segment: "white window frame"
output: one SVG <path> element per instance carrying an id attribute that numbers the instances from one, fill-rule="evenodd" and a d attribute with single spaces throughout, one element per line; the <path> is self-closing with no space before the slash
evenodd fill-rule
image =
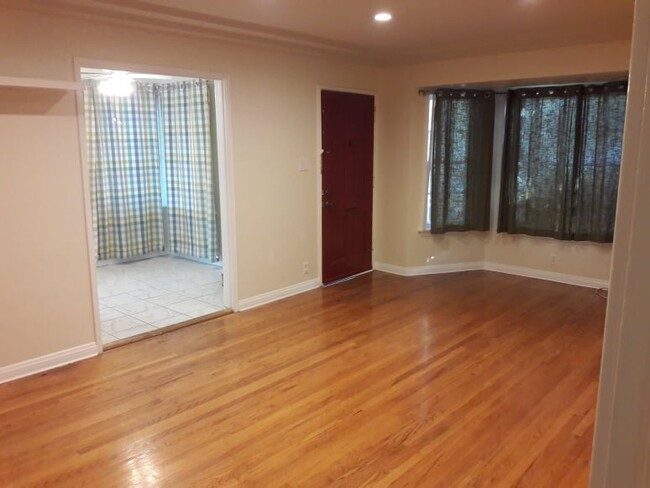
<path id="1" fill-rule="evenodd" d="M 422 209 L 423 213 L 421 220 L 421 228 L 423 232 L 428 232 L 431 230 L 430 213 L 430 207 L 432 187 L 433 152 L 433 141 L 434 119 L 436 98 L 434 94 L 427 94 L 427 102 L 426 147 L 426 169 L 424 187 L 425 202 Z"/>

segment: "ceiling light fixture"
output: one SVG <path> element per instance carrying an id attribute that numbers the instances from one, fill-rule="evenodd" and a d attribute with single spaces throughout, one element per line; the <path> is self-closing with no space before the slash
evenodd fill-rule
<path id="1" fill-rule="evenodd" d="M 390 13 L 386 12 L 380 12 L 376 14 L 375 13 L 374 20 L 378 22 L 387 22 L 391 20 L 392 19 L 392 15 Z"/>
<path id="2" fill-rule="evenodd" d="M 108 78 L 99 82 L 98 87 L 99 92 L 106 96 L 127 97 L 133 94 L 134 88 L 132 77 L 127 72 L 113 72 Z"/>

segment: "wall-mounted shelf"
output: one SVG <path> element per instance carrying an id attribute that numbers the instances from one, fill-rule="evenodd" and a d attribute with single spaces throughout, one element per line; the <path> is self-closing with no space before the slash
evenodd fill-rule
<path id="1" fill-rule="evenodd" d="M 55 90 L 70 90 L 74 91 L 83 89 L 80 81 L 69 81 L 34 78 L 24 78 L 0 76 L 0 87 L 13 87 L 38 89 Z"/>

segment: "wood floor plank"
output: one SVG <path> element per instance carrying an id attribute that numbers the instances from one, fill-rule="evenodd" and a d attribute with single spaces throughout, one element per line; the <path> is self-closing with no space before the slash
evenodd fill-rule
<path id="1" fill-rule="evenodd" d="M 316 290 L 243 313 L 234 314 L 111 350 L 96 358 L 0 386 L 0 486 L 19 487 L 52 486 L 131 486 L 390 487 L 583 487 L 587 484 L 606 303 L 593 290 L 488 272 L 474 272 L 406 278 L 376 272 L 333 287 Z"/>

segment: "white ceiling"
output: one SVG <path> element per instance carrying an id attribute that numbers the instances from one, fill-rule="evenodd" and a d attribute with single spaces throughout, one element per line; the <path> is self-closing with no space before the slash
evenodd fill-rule
<path id="1" fill-rule="evenodd" d="M 631 35 L 633 0 L 54 0 L 48 3 L 90 9 L 119 18 L 144 20 L 153 23 L 173 23 L 192 27 L 193 31 L 207 35 L 211 33 L 236 39 L 255 39 L 274 44 L 297 45 L 306 48 L 352 55 L 385 64 L 395 64 L 412 61 L 436 59 L 628 39 Z M 372 16 L 381 9 L 393 13 L 393 21 L 383 24 L 374 22 Z"/>

